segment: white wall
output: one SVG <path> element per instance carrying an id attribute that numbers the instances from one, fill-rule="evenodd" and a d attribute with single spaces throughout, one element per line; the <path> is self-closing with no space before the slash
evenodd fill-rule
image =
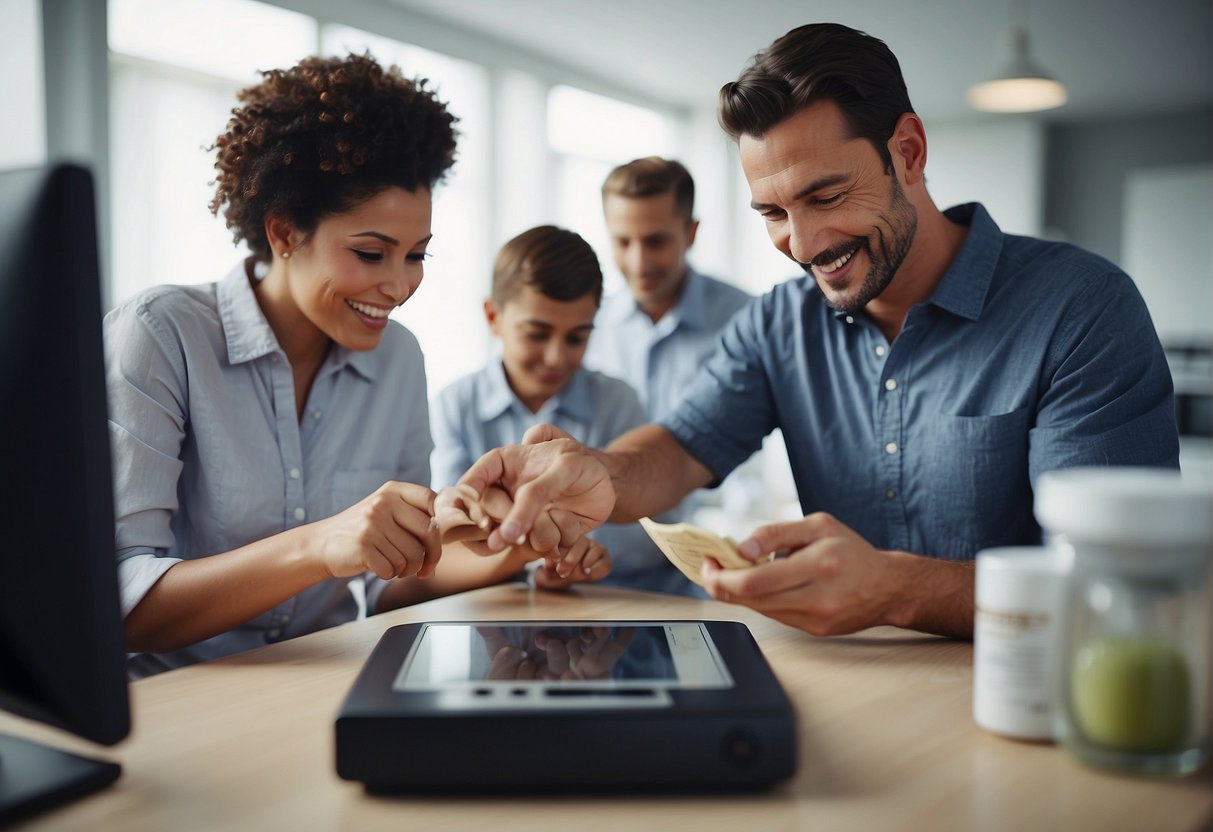
<path id="1" fill-rule="evenodd" d="M 0 31 L 4 32 L 3 47 L 0 51 L 0 78 L 21 80 L 16 83 L 5 83 L 5 108 L 4 129 L 0 131 L 0 168 L 21 167 L 40 164 L 46 160 L 46 145 L 42 41 L 40 3 L 36 0 L 3 0 L 0 4 Z"/>
<path id="2" fill-rule="evenodd" d="M 1043 123 L 1030 118 L 1010 116 L 1003 120 L 967 125 L 927 124 L 928 154 L 926 169 L 928 190 L 940 210 L 965 202 L 981 201 L 1004 232 L 1037 236 L 1058 236 L 1043 227 L 1045 151 L 1045 132 Z"/>
<path id="3" fill-rule="evenodd" d="M 1148 306 L 1162 341 L 1213 343 L 1213 243 L 1209 237 L 1213 226 L 1213 164 L 1194 164 L 1130 170 L 1125 176 L 1124 223 L 1124 268 L 1134 279 Z"/>

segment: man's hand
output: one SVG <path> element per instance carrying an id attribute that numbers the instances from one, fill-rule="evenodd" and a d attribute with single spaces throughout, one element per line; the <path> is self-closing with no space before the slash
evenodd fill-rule
<path id="1" fill-rule="evenodd" d="M 607 469 L 586 447 L 551 425 L 540 425 L 528 432 L 522 445 L 510 445 L 488 452 L 469 469 L 458 482 L 476 495 L 486 515 L 493 515 L 484 505 L 491 496 L 490 488 L 499 487 L 512 501 L 509 511 L 493 527 L 485 542 L 488 551 L 495 552 L 529 541 L 531 547 L 540 552 L 571 548 L 576 541 L 606 520 L 614 507 L 615 493 Z"/>
<path id="2" fill-rule="evenodd" d="M 768 553 L 789 550 L 791 555 L 743 569 L 725 570 L 707 558 L 701 573 L 709 593 L 719 600 L 739 603 L 815 635 L 848 633 L 878 625 L 889 625 L 958 638 L 972 638 L 974 613 L 974 571 L 972 561 L 952 561 L 894 550 L 877 550 L 855 532 L 828 514 L 816 513 L 796 521 L 763 526 L 738 547 L 744 556 L 753 559 Z"/>
<path id="3" fill-rule="evenodd" d="M 894 573 L 898 564 L 894 554 L 875 549 L 854 531 L 826 513 L 816 513 L 795 521 L 762 526 L 738 548 L 749 559 L 780 550 L 789 550 L 790 555 L 744 569 L 723 570 L 713 559 L 706 559 L 701 572 L 706 590 L 716 599 L 741 604 L 817 636 L 850 633 L 876 625 L 897 623 L 894 605 L 904 587 Z"/>

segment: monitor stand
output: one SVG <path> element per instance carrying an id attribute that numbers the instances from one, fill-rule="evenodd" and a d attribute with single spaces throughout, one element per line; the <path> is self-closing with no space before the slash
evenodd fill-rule
<path id="1" fill-rule="evenodd" d="M 87 758 L 8 735 L 0 734 L 0 826 L 65 803 L 104 787 L 119 778 L 121 767 L 115 763 Z"/>

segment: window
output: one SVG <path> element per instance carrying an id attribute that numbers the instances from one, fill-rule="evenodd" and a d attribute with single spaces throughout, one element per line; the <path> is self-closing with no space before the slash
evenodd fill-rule
<path id="1" fill-rule="evenodd" d="M 313 18 L 250 0 L 111 0 L 109 7 L 109 37 L 111 53 L 112 283 L 110 296 L 116 304 L 147 286 L 162 283 L 196 283 L 218 280 L 246 253 L 233 247 L 231 234 L 207 207 L 213 195 L 213 155 L 208 149 L 227 123 L 238 90 L 259 80 L 258 69 L 289 65 L 315 50 L 317 28 Z"/>
<path id="2" fill-rule="evenodd" d="M 548 97 L 547 120 L 548 145 L 553 155 L 555 210 L 558 223 L 577 232 L 586 239 L 598 254 L 602 265 L 608 293 L 620 289 L 624 282 L 610 255 L 610 242 L 603 221 L 601 207 L 601 185 L 612 168 L 633 159 L 650 155 L 670 155 L 670 129 L 667 118 L 658 112 L 568 86 L 554 86 Z"/>

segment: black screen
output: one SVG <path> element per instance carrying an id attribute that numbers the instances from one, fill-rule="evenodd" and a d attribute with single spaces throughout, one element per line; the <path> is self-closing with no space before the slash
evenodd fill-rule
<path id="1" fill-rule="evenodd" d="M 114 547 L 114 526 L 101 325 L 101 304 L 92 177 L 84 168 L 62 165 L 53 168 L 0 172 L 0 397 L 0 457 L 5 481 L 0 504 L 0 708 L 68 730 L 94 742 L 114 744 L 129 733 L 129 714 Z M 103 772 L 87 769 L 80 757 L 54 764 L 60 753 L 0 736 L 0 820 L 27 814 L 99 784 Z M 65 775 L 72 771 L 88 783 L 29 782 L 39 767 Z M 114 764 L 106 765 L 107 782 L 118 775 Z"/>

